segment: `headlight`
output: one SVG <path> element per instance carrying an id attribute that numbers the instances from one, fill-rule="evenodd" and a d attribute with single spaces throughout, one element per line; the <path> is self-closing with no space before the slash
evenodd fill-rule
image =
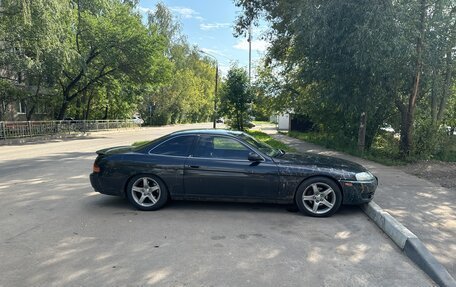
<path id="1" fill-rule="evenodd" d="M 374 179 L 374 176 L 369 172 L 360 172 L 362 173 L 357 173 L 355 176 L 358 181 L 370 181 Z"/>

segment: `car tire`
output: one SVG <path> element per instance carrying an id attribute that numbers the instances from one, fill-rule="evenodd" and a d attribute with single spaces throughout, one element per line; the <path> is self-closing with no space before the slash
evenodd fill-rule
<path id="1" fill-rule="evenodd" d="M 295 201 L 300 211 L 307 215 L 315 217 L 327 217 L 332 215 L 339 209 L 342 202 L 342 194 L 338 185 L 331 179 L 324 177 L 315 177 L 306 180 L 301 183 L 296 193 Z"/>
<path id="2" fill-rule="evenodd" d="M 152 211 L 157 210 L 164 206 L 168 200 L 168 191 L 164 183 L 158 177 L 151 175 L 139 175 L 132 178 L 127 185 L 126 194 L 129 201 L 134 207 L 140 210 L 148 211 Z"/>

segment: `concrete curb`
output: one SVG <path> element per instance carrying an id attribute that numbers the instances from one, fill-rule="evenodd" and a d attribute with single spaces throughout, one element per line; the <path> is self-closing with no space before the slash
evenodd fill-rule
<path id="1" fill-rule="evenodd" d="M 436 259 L 419 239 L 419 238 L 374 202 L 367 203 L 369 204 L 362 205 L 362 209 L 368 216 L 372 220 L 380 227 L 411 260 L 441 287 L 456 287 L 456 280 L 451 276 L 443 265 L 439 263 Z"/>
<path id="2" fill-rule="evenodd" d="M 88 136 L 91 133 L 77 133 L 75 134 L 62 134 L 50 135 L 31 137 L 4 139 L 0 140 L 0 146 L 17 145 L 22 145 L 31 143 L 35 143 L 46 142 L 52 140 L 61 140 L 79 138 Z"/>

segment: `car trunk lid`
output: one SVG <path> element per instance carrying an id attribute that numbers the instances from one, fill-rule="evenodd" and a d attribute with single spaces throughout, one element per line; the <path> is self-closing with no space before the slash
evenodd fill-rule
<path id="1" fill-rule="evenodd" d="M 99 155 L 106 155 L 117 154 L 126 153 L 132 151 L 134 147 L 132 146 L 117 146 L 119 147 L 114 147 L 102 149 L 95 152 Z"/>

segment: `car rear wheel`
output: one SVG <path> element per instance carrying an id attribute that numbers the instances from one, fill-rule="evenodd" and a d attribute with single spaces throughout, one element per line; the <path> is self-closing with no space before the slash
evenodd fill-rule
<path id="1" fill-rule="evenodd" d="M 165 186 L 161 180 L 154 176 L 148 175 L 139 175 L 131 179 L 127 187 L 127 197 L 132 205 L 138 209 L 143 210 L 150 211 L 160 209 L 167 202 L 168 196 L 168 192 Z"/>
<path id="2" fill-rule="evenodd" d="M 333 215 L 340 207 L 342 200 L 342 194 L 338 185 L 331 179 L 323 177 L 316 177 L 304 181 L 300 186 L 297 192 L 295 200 L 300 211 L 305 214 L 316 217 L 325 217 Z"/>

